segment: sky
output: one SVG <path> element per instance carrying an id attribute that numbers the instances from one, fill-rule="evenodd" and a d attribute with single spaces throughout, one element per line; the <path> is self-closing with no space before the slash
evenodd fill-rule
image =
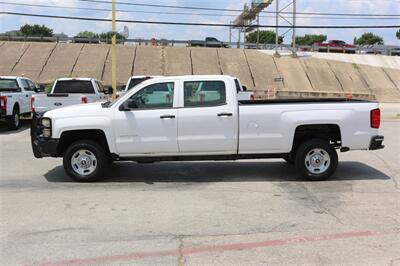
<path id="1" fill-rule="evenodd" d="M 229 41 L 229 29 L 216 27 L 177 26 L 142 24 L 118 23 L 117 29 L 121 30 L 125 25 L 129 28 L 130 34 L 129 38 L 163 39 L 178 40 L 203 39 L 208 36 L 216 37 L 224 41 Z M 297 0 L 297 12 L 357 13 L 392 14 L 400 14 L 400 0 Z M 117 9 L 137 11 L 180 12 L 189 12 L 189 15 L 154 14 L 117 12 L 117 18 L 131 20 L 151 20 L 162 21 L 212 23 L 223 23 L 228 24 L 239 12 L 190 10 L 132 6 L 117 4 Z M 30 4 L 39 4 L 63 7 L 78 7 L 111 9 L 111 4 L 103 3 L 91 3 L 78 0 L 0 0 L 0 11 L 6 11 L 41 14 L 106 18 L 111 18 L 111 11 L 99 11 L 77 10 L 65 8 L 52 8 L 17 6 L 3 3 L 8 2 Z M 40 18 L 0 15 L 0 33 L 16 29 L 25 24 L 43 24 L 54 29 L 55 33 L 66 33 L 71 37 L 84 30 L 98 32 L 111 31 L 111 22 L 96 22 L 64 20 L 60 19 Z M 395 36 L 396 29 L 298 29 L 296 35 L 313 34 L 323 34 L 328 35 L 328 39 L 339 39 L 352 43 L 355 36 L 360 36 L 363 32 L 370 31 L 383 37 L 386 45 L 400 45 L 400 41 Z M 116 0 L 121 2 L 163 4 L 167 5 L 190 6 L 229 9 L 242 9 L 244 4 L 251 0 L 154 0 L 150 1 L 142 0 Z M 298 17 L 296 25 L 400 25 L 400 19 L 352 19 L 330 20 L 325 17 L 321 18 Z M 265 25 L 275 25 L 275 17 L 261 17 L 259 23 Z M 279 5 L 283 7 L 291 2 L 288 0 L 279 0 Z M 285 43 L 291 43 L 291 32 L 285 35 Z M 268 11 L 275 11 L 275 1 L 265 10 Z M 232 41 L 237 41 L 237 31 L 232 36 Z M 198 13 L 216 14 L 216 16 L 206 16 Z M 280 19 L 281 25 L 287 25 L 284 20 Z M 273 16 L 273 14 L 263 14 L 263 16 Z M 281 35 L 285 30 L 281 29 Z"/>

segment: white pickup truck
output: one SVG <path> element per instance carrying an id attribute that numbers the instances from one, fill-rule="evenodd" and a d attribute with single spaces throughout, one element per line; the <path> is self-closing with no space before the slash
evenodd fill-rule
<path id="1" fill-rule="evenodd" d="M 9 129 L 14 130 L 19 128 L 20 124 L 20 115 L 30 115 L 31 111 L 31 97 L 35 92 L 35 90 L 39 88 L 29 79 L 25 77 L 9 76 L 0 76 L 0 119 L 3 120 L 3 118 L 7 122 Z"/>
<path id="2" fill-rule="evenodd" d="M 343 152 L 351 150 L 374 150 L 383 148 L 384 137 L 379 135 L 380 119 L 380 110 L 375 102 L 341 99 L 312 99 L 257 101 L 237 101 L 237 85 L 233 77 L 217 75 L 189 76 L 167 77 L 148 80 L 135 87 L 122 97 L 112 102 L 90 104 L 70 107 L 51 111 L 34 117 L 31 129 L 32 146 L 35 157 L 63 157 L 64 170 L 76 181 L 95 181 L 110 162 L 127 160 L 139 162 L 151 162 L 171 160 L 231 160 L 261 158 L 282 158 L 294 163 L 300 174 L 311 180 L 324 180 L 334 173 L 338 162 L 337 149 Z"/>
<path id="3" fill-rule="evenodd" d="M 107 101 L 107 95 L 109 92 L 104 89 L 101 82 L 95 79 L 89 78 L 60 78 L 55 81 L 49 94 L 37 94 L 32 96 L 32 112 L 41 113 L 55 109 L 72 105 L 90 103 L 102 101 Z"/>

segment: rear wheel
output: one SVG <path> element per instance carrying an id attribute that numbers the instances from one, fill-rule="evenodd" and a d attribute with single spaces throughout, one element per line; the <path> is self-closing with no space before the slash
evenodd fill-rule
<path id="1" fill-rule="evenodd" d="M 102 147 L 95 142 L 88 140 L 83 140 L 72 143 L 67 149 L 64 154 L 63 161 L 63 165 L 65 170 L 70 177 L 76 181 L 81 182 L 92 182 L 97 180 L 99 176 L 105 169 L 108 164 L 108 159 Z"/>
<path id="2" fill-rule="evenodd" d="M 331 176 L 335 171 L 337 167 L 338 161 L 338 157 L 336 151 L 332 145 L 327 141 L 319 139 L 313 139 L 305 142 L 299 147 L 296 154 L 295 161 L 296 168 L 302 175 L 304 177 L 312 181 L 320 181 L 325 180 Z"/>
<path id="3" fill-rule="evenodd" d="M 7 123 L 10 130 L 15 130 L 19 128 L 20 124 L 20 116 L 19 109 L 16 105 L 13 110 L 13 111 L 12 115 L 7 118 Z"/>

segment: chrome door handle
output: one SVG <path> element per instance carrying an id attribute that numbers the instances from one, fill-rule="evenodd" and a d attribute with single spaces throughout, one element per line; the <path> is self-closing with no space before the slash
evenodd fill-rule
<path id="1" fill-rule="evenodd" d="M 163 119 L 174 119 L 175 117 L 175 115 L 161 115 L 160 118 Z"/>
<path id="2" fill-rule="evenodd" d="M 219 113 L 218 116 L 221 117 L 228 117 L 234 115 L 231 113 Z"/>

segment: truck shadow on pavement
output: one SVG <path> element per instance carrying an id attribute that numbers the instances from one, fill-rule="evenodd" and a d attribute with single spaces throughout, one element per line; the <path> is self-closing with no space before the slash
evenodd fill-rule
<path id="1" fill-rule="evenodd" d="M 151 184 L 162 182 L 243 182 L 270 181 L 293 182 L 307 181 L 298 174 L 293 166 L 283 162 L 256 162 L 176 162 L 145 164 L 141 164 L 126 162 L 115 163 L 107 173 L 97 183 L 112 183 L 137 182 Z M 365 164 L 358 162 L 345 161 L 340 163 L 336 172 L 329 180 L 331 181 L 362 180 L 385 180 L 391 178 L 382 172 Z M 73 182 L 64 171 L 63 166 L 57 166 L 44 175 L 48 182 Z"/>
<path id="2" fill-rule="evenodd" d="M 31 120 L 23 119 L 21 119 L 20 122 L 21 123 L 19 129 L 15 130 L 10 130 L 6 124 L 6 123 L 1 122 L 0 125 L 0 135 L 10 135 L 18 133 L 30 128 L 31 122 Z"/>

